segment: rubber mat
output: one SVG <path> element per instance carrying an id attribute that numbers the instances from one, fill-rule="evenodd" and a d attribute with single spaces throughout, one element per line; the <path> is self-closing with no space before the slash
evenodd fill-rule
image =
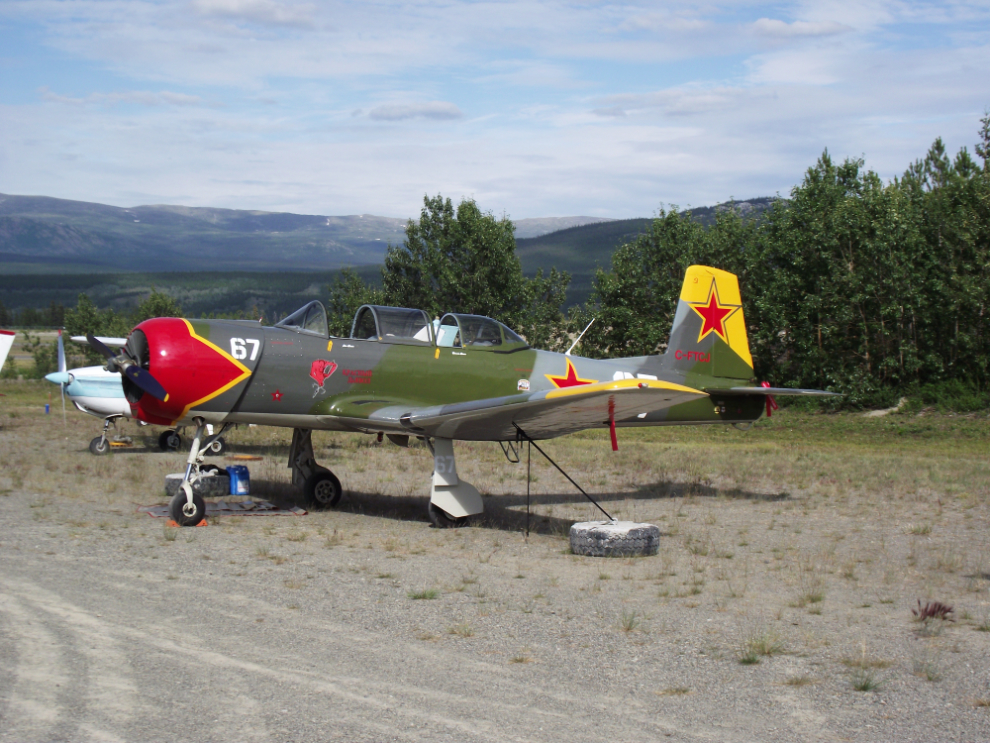
<path id="1" fill-rule="evenodd" d="M 206 501 L 206 516 L 298 516 L 307 515 L 307 510 L 294 506 L 280 506 L 267 501 L 257 500 L 249 500 L 240 502 L 221 501 Z M 138 507 L 138 512 L 143 512 L 154 518 L 169 517 L 169 507 L 165 505 Z"/>

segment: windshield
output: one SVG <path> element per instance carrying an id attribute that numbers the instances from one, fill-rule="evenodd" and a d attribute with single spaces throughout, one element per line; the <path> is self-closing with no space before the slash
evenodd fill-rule
<path id="1" fill-rule="evenodd" d="M 326 311 L 321 302 L 313 301 L 294 312 L 276 324 L 276 327 L 284 328 L 298 332 L 328 337 L 329 333 Z"/>
<path id="2" fill-rule="evenodd" d="M 484 316 L 448 313 L 437 323 L 437 345 L 441 347 L 465 347 L 503 349 L 508 346 L 514 350 L 527 345 L 525 341 L 505 325 Z"/>
<path id="3" fill-rule="evenodd" d="M 426 344 L 432 343 L 431 324 L 427 315 L 423 310 L 366 305 L 359 309 L 354 321 L 351 337 L 356 339 L 371 340 L 415 342 Z"/>

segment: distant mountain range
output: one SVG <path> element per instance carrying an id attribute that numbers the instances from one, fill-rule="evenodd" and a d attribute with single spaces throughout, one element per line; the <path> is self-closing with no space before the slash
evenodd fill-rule
<path id="1" fill-rule="evenodd" d="M 0 195 L 0 268 L 6 273 L 92 273 L 134 271 L 256 271 L 331 270 L 347 266 L 368 266 L 382 263 L 388 244 L 401 244 L 407 220 L 370 215 L 332 216 L 160 205 L 126 208 L 46 197 Z M 571 217 L 522 219 L 515 221 L 519 255 L 527 273 L 553 265 L 578 275 L 607 264 L 614 248 L 648 229 L 651 219 L 614 220 L 577 216 Z M 745 214 L 765 211 L 771 199 L 756 199 L 693 210 L 694 217 L 710 222 L 718 209 L 735 208 Z"/>

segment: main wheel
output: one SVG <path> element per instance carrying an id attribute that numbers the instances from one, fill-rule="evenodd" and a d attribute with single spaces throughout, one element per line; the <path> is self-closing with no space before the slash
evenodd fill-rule
<path id="1" fill-rule="evenodd" d="M 305 482 L 303 490 L 306 503 L 312 510 L 321 510 L 334 507 L 339 501 L 342 495 L 342 488 L 339 480 L 331 471 L 320 471 L 310 476 Z"/>
<path id="2" fill-rule="evenodd" d="M 105 455 L 109 453 L 111 448 L 108 440 L 105 437 L 99 436 L 91 440 L 89 447 L 90 452 L 94 455 Z"/>
<path id="3" fill-rule="evenodd" d="M 181 526 L 196 526 L 204 519 L 206 512 L 205 503 L 202 497 L 198 493 L 193 493 L 193 504 L 189 505 L 184 492 L 181 487 L 171 499 L 169 507 L 171 518 Z"/>
<path id="4" fill-rule="evenodd" d="M 181 448 L 182 440 L 178 433 L 173 430 L 167 430 L 160 434 L 158 441 L 161 451 L 177 451 Z"/>
<path id="5" fill-rule="evenodd" d="M 459 528 L 469 525 L 470 516 L 458 517 L 454 517 L 435 505 L 431 502 L 428 507 L 429 518 L 432 524 L 437 528 Z"/>
<path id="6" fill-rule="evenodd" d="M 215 456 L 221 455 L 227 451 L 227 446 L 224 437 L 219 437 L 206 448 L 205 453 L 206 455 Z"/>

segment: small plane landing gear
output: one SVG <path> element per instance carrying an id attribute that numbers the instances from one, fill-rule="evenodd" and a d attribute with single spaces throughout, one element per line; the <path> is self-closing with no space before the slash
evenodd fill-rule
<path id="1" fill-rule="evenodd" d="M 224 437 L 218 437 L 207 446 L 205 448 L 205 454 L 209 456 L 218 456 L 224 454 L 227 450 L 227 446 Z"/>
<path id="2" fill-rule="evenodd" d="M 159 448 L 163 451 L 170 452 L 178 451 L 182 445 L 182 439 L 178 432 L 170 429 L 161 433 L 158 439 Z"/>
<path id="3" fill-rule="evenodd" d="M 289 455 L 288 467 L 292 470 L 292 481 L 294 485 L 301 486 L 306 505 L 313 510 L 322 510 L 336 506 L 342 495 L 342 489 L 339 479 L 328 469 L 316 463 L 312 442 L 312 431 L 308 429 L 294 429 Z"/>
<path id="4" fill-rule="evenodd" d="M 205 500 L 197 493 L 193 493 L 191 503 L 187 495 L 180 486 L 179 490 L 172 498 L 169 505 L 169 511 L 172 518 L 179 526 L 195 526 L 203 521 L 206 513 Z"/>
<path id="5" fill-rule="evenodd" d="M 90 441 L 89 448 L 90 452 L 94 455 L 104 455 L 109 453 L 110 449 L 110 445 L 105 436 L 98 436 Z"/>
<path id="6" fill-rule="evenodd" d="M 118 415 L 115 415 L 105 418 L 102 432 L 100 436 L 94 438 L 89 445 L 89 449 L 92 454 L 99 456 L 108 454 L 111 449 L 110 443 L 107 437 L 107 431 L 112 424 L 116 431 L 116 419 L 123 416 Z"/>
<path id="7" fill-rule="evenodd" d="M 303 490 L 306 503 L 314 510 L 322 510 L 334 507 L 340 501 L 342 494 L 342 489 L 339 479 L 330 471 L 316 473 L 307 478 Z"/>
<path id="8" fill-rule="evenodd" d="M 470 517 L 466 516 L 458 518 L 454 518 L 431 502 L 428 504 L 428 514 L 430 522 L 437 528 L 458 528 L 468 526 L 470 522 Z"/>
<path id="9" fill-rule="evenodd" d="M 203 477 L 209 477 L 220 469 L 214 465 L 203 465 L 202 459 L 208 449 L 218 440 L 230 424 L 225 424 L 217 434 L 210 436 L 203 443 L 203 433 L 207 425 L 202 418 L 195 418 L 196 430 L 192 441 L 184 478 L 178 490 L 171 500 L 169 506 L 170 514 L 175 522 L 181 526 L 196 526 L 204 519 L 206 512 L 205 502 L 200 494 L 193 491 L 193 484 Z"/>
<path id="10" fill-rule="evenodd" d="M 458 478 L 452 440 L 437 438 L 432 444 L 426 439 L 434 456 L 434 468 L 431 497 L 428 512 L 431 523 L 438 528 L 447 528 L 467 526 L 470 517 L 483 512 L 483 503 L 480 495 L 474 486 Z"/>

